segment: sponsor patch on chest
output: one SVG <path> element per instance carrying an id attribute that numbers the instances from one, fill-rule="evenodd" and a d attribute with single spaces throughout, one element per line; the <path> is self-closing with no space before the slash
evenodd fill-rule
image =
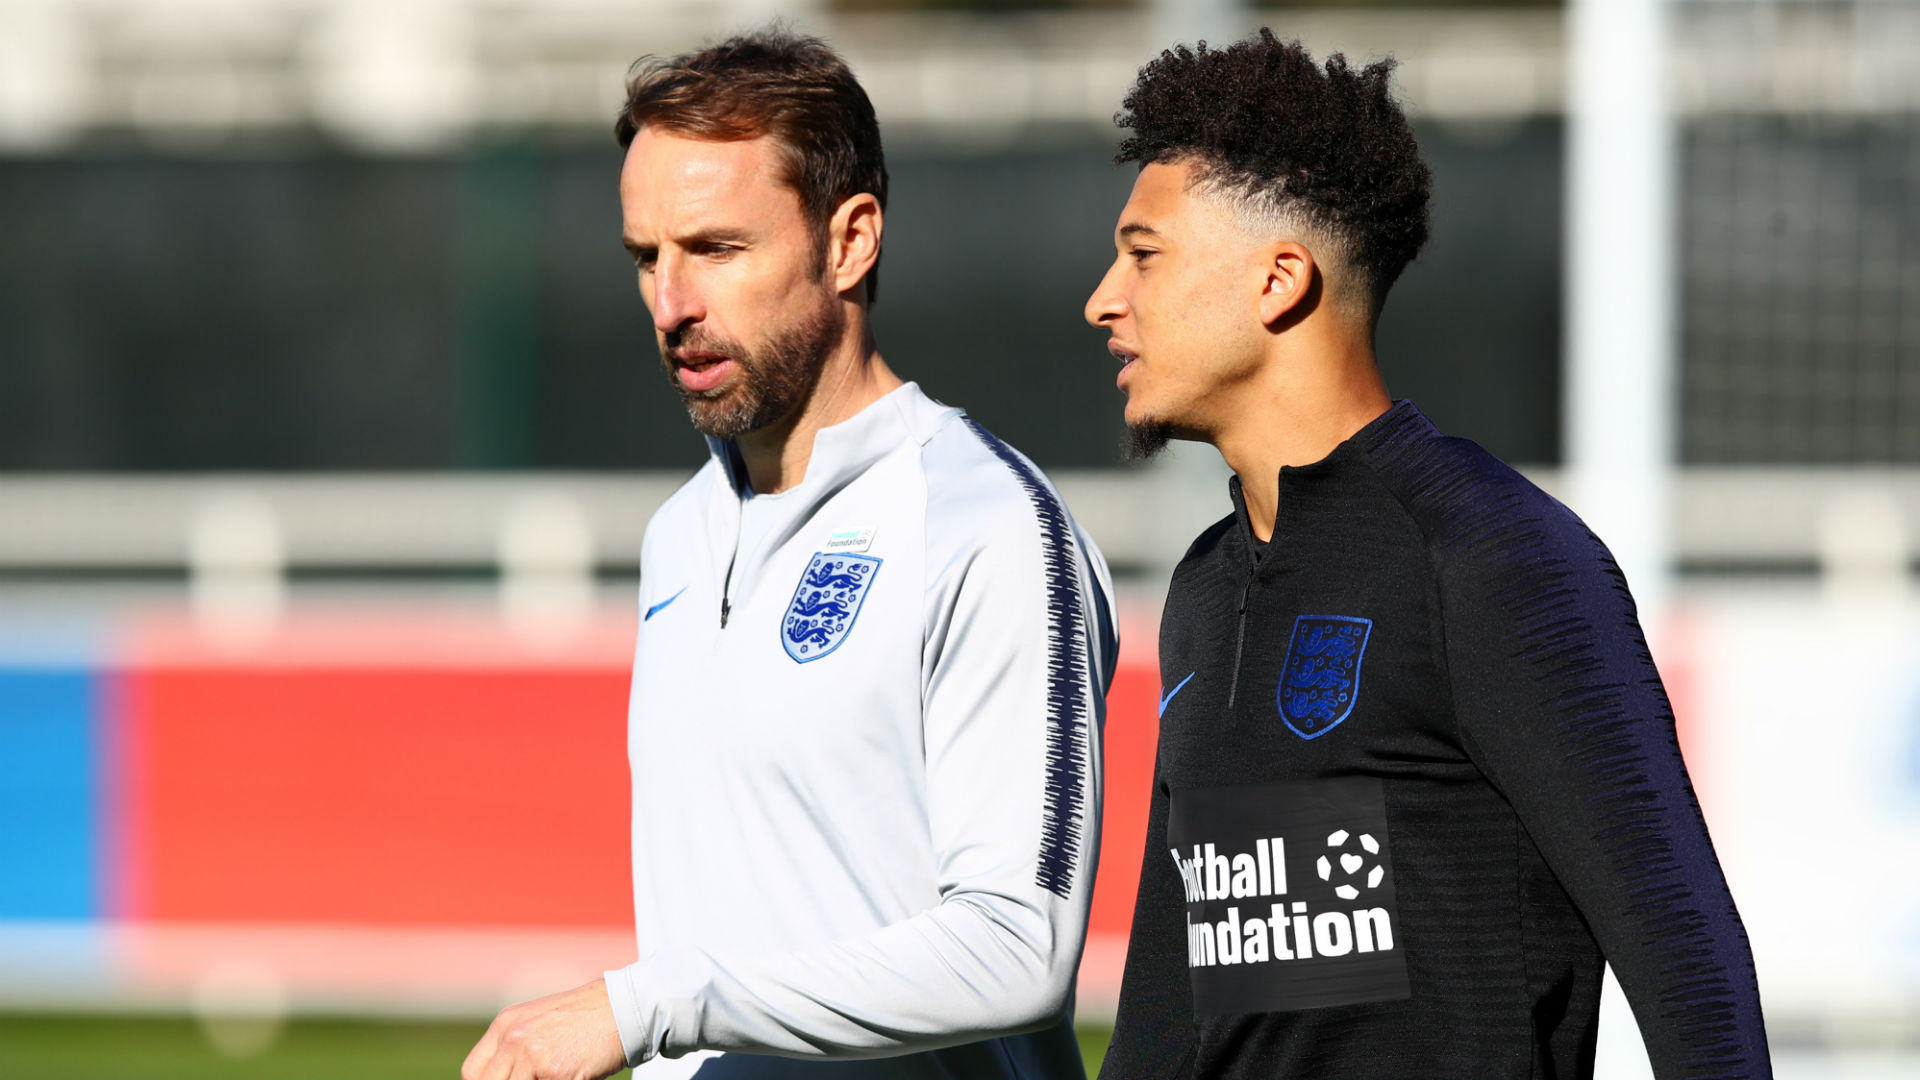
<path id="1" fill-rule="evenodd" d="M 1184 892 L 1188 959 L 1196 1017 L 1278 1012 L 1410 997 L 1381 780 L 1370 777 L 1340 777 L 1172 790 L 1167 833 Z"/>
<path id="2" fill-rule="evenodd" d="M 824 552 L 830 554 L 863 553 L 870 549 L 877 531 L 876 526 L 846 526 L 832 530 L 825 543 Z"/>
<path id="3" fill-rule="evenodd" d="M 782 645 L 795 662 L 805 663 L 822 658 L 837 649 L 852 631 L 860 611 L 883 560 L 870 555 L 817 552 L 812 557 L 783 616 L 781 627 Z"/>

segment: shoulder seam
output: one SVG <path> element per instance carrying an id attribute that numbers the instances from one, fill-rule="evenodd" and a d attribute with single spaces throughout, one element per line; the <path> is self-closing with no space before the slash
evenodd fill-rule
<path id="1" fill-rule="evenodd" d="M 897 417 L 915 444 L 924 450 L 928 444 L 955 419 L 968 420 L 964 411 L 950 406 L 943 406 L 929 398 L 923 396 L 920 400 L 938 407 L 939 411 L 929 418 L 932 422 L 925 422 L 910 409 L 904 401 L 889 397 L 890 401 Z"/>

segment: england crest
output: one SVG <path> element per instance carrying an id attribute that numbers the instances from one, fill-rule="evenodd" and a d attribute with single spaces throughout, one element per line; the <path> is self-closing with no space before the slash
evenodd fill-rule
<path id="1" fill-rule="evenodd" d="M 1303 615 L 1297 616 L 1277 694 L 1278 711 L 1288 727 L 1303 739 L 1314 739 L 1337 727 L 1351 713 L 1358 692 L 1362 660 L 1371 630 L 1371 619 L 1332 615 Z"/>
<path id="2" fill-rule="evenodd" d="M 869 589 L 883 560 L 879 558 L 860 554 L 831 554 L 823 552 L 814 554 L 803 575 L 781 623 L 782 646 L 793 660 L 802 664 L 820 658 L 837 649 L 851 631 Z"/>

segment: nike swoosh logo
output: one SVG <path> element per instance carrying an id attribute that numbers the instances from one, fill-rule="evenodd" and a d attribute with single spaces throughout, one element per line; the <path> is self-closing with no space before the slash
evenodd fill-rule
<path id="1" fill-rule="evenodd" d="M 1171 701 L 1198 672 L 1191 673 L 1161 699 L 1159 705 L 1159 715 L 1163 717 L 1166 709 Z"/>
<path id="2" fill-rule="evenodd" d="M 674 602 L 685 592 L 687 587 L 683 588 L 666 599 L 649 607 L 644 615 L 643 622 L 651 619 L 654 615 Z"/>

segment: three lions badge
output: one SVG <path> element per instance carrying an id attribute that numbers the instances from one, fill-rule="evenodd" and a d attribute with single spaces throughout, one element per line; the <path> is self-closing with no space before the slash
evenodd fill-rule
<path id="1" fill-rule="evenodd" d="M 815 552 L 803 574 L 783 618 L 781 632 L 783 646 L 790 657 L 800 664 L 816 660 L 838 649 L 851 630 L 883 559 L 861 554 Z"/>
<path id="2" fill-rule="evenodd" d="M 1350 715 L 1358 693 L 1362 661 L 1372 626 L 1370 619 L 1333 615 L 1300 615 L 1296 620 L 1277 694 L 1278 711 L 1289 729 L 1304 739 L 1314 739 L 1335 728 Z"/>

